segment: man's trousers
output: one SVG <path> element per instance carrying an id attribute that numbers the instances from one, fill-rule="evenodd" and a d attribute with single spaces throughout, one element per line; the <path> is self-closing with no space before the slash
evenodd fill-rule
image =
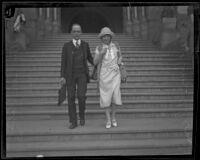
<path id="1" fill-rule="evenodd" d="M 77 123 L 77 117 L 75 101 L 76 95 L 76 91 L 77 93 L 78 102 L 79 108 L 79 116 L 80 120 L 84 120 L 85 118 L 85 105 L 86 101 L 87 83 L 87 77 L 85 73 L 74 73 L 72 77 L 72 82 L 67 85 L 67 89 L 68 103 L 68 109 L 69 119 L 70 123 Z"/>

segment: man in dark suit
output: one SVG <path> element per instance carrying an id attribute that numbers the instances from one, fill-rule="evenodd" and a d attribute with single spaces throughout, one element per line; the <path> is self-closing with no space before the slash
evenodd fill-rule
<path id="1" fill-rule="evenodd" d="M 61 69 L 61 78 L 60 82 L 61 86 L 66 85 L 68 96 L 68 111 L 70 124 L 69 128 L 72 129 L 76 128 L 78 124 L 77 123 L 76 107 L 75 102 L 76 86 L 77 88 L 77 96 L 78 100 L 79 110 L 80 125 L 84 127 L 85 121 L 85 107 L 86 99 L 87 83 L 89 83 L 89 69 L 87 63 L 87 59 L 93 66 L 93 58 L 90 52 L 90 49 L 88 43 L 82 40 L 80 40 L 81 32 L 82 34 L 81 27 L 79 24 L 74 24 L 73 23 L 71 32 L 73 39 L 67 43 L 65 43 L 62 50 Z"/>

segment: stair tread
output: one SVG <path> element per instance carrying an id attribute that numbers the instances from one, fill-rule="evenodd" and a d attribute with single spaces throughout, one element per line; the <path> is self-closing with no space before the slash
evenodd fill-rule
<path id="1" fill-rule="evenodd" d="M 11 136 L 38 135 L 44 135 L 67 134 L 86 134 L 91 133 L 89 134 L 102 133 L 108 134 L 111 133 L 128 133 L 133 132 L 131 133 L 152 132 L 157 132 L 188 131 L 192 131 L 192 118 L 190 117 L 186 117 L 182 118 L 149 118 L 117 119 L 118 123 L 118 127 L 112 128 L 109 130 L 105 128 L 106 119 L 94 119 L 91 121 L 86 119 L 86 123 L 84 127 L 79 127 L 73 130 L 68 129 L 69 122 L 66 120 L 45 120 L 39 121 L 41 120 L 23 121 L 7 121 L 6 126 L 7 124 L 7 136 Z"/>
<path id="2" fill-rule="evenodd" d="M 62 108 L 60 107 L 61 108 L 57 108 L 49 109 L 50 108 L 37 110 L 33 109 L 25 109 L 19 110 L 17 107 L 16 109 L 10 108 L 12 109 L 7 109 L 7 115 L 38 115 L 42 114 L 57 115 L 67 114 L 69 112 L 65 110 L 67 109 L 63 107 Z M 124 113 L 128 114 L 132 113 L 136 114 L 137 113 L 161 113 L 168 112 L 166 113 L 183 112 L 192 112 L 193 110 L 193 108 L 192 107 L 180 108 L 146 108 L 148 107 L 140 109 L 136 108 L 124 108 L 118 109 L 118 113 Z M 104 111 L 102 109 L 98 108 L 94 109 L 90 109 L 86 110 L 86 114 L 95 114 L 104 113 Z"/>
<path id="3" fill-rule="evenodd" d="M 115 149 L 144 148 L 159 148 L 164 147 L 162 148 L 171 147 L 192 147 L 192 144 L 186 139 L 176 139 L 172 138 L 174 139 L 169 139 L 149 140 L 151 139 L 145 140 L 113 140 L 105 141 L 107 140 L 101 141 L 86 141 L 66 143 L 67 142 L 47 142 L 41 143 L 43 142 L 23 143 L 16 143 L 12 144 L 8 143 L 7 146 L 8 152 L 17 151 L 45 151 L 45 150 L 50 151 L 60 151 L 62 150 L 67 151 L 74 150 L 78 151 L 83 150 L 87 151 L 90 150 L 98 150 Z"/>
<path id="4" fill-rule="evenodd" d="M 55 67 L 59 67 L 62 65 L 59 63 L 44 64 L 41 62 L 38 64 L 28 64 L 30 63 L 24 64 L 19 63 L 17 64 L 7 64 L 7 67 L 52 67 L 50 66 Z M 160 66 L 160 67 L 163 66 L 167 66 L 167 67 L 171 66 L 175 67 L 182 66 L 186 66 L 184 67 L 188 66 L 192 66 L 192 64 L 163 64 L 165 63 L 161 64 L 155 64 L 157 63 L 151 64 L 135 64 L 138 62 L 134 62 L 130 64 L 125 64 L 125 66 L 130 67 L 130 66 L 132 67 L 145 66 L 143 67 L 148 66 L 157 66 L 155 67 Z"/>
<path id="5" fill-rule="evenodd" d="M 175 53 L 179 53 L 179 54 L 183 52 L 179 51 L 163 51 L 159 50 L 158 52 L 158 50 L 148 51 L 141 51 L 143 50 L 137 51 L 133 50 L 129 50 L 127 51 L 122 51 L 122 54 L 129 53 L 134 55 L 135 52 L 137 54 L 146 53 L 144 54 L 148 53 L 159 54 L 157 55 L 164 53 L 171 53 L 173 55 Z M 7 54 L 11 56 L 12 54 L 17 53 L 18 56 L 19 54 L 20 53 L 27 54 L 29 55 L 33 53 L 41 54 L 44 53 L 49 53 L 47 54 L 53 53 L 57 53 L 61 54 L 61 52 L 59 51 L 38 51 L 40 52 L 31 50 L 29 51 L 10 51 L 10 54 Z"/>
<path id="6" fill-rule="evenodd" d="M 39 78 L 37 79 L 46 78 L 60 78 L 60 73 L 56 74 L 35 74 L 31 75 L 23 74 L 15 73 L 17 74 L 8 74 L 7 73 L 6 78 L 11 78 L 9 79 L 14 78 L 12 79 L 19 78 Z M 136 73 L 138 74 L 132 73 L 130 73 L 128 74 L 132 76 L 130 77 L 146 77 L 150 78 L 161 77 L 173 78 L 174 77 L 186 78 L 186 75 L 183 73 L 176 74 L 176 73 L 167 74 L 167 73 L 165 74 L 161 73 L 153 74 L 139 73 L 141 74 Z M 188 72 L 187 77 L 192 77 L 193 75 L 193 73 L 189 73 Z"/>
<path id="7" fill-rule="evenodd" d="M 193 100 L 189 99 L 191 100 L 180 99 L 182 100 L 126 100 L 123 102 L 124 104 L 129 103 L 135 104 L 140 103 L 148 104 L 150 103 L 154 103 L 152 104 L 157 103 L 193 103 Z M 57 101 L 55 102 L 33 102 L 35 103 L 31 102 L 27 103 L 28 102 L 24 103 L 11 103 L 7 102 L 6 104 L 7 106 L 12 105 L 17 105 L 15 106 L 24 105 L 57 105 Z M 100 102 L 97 100 L 89 100 L 91 101 L 86 101 L 87 104 L 96 104 Z M 67 104 L 66 100 L 64 103 L 65 104 Z"/>
<path id="8" fill-rule="evenodd" d="M 145 79 L 146 80 L 142 79 L 129 79 L 128 78 L 127 83 L 132 82 L 132 83 L 136 82 L 134 83 L 138 82 L 140 83 L 145 82 L 149 83 L 150 82 L 156 82 L 154 83 L 159 82 L 181 82 L 179 83 L 188 82 L 193 82 L 193 78 L 191 77 L 192 78 L 182 79 L 178 78 L 170 79 L 151 79 L 153 80 Z M 6 84 L 12 83 L 13 84 L 17 84 L 15 83 L 21 84 L 26 83 L 31 84 L 38 83 L 42 83 L 51 84 L 49 83 L 53 84 L 51 83 L 56 84 L 60 83 L 59 82 L 54 80 L 48 79 L 46 80 L 27 80 L 29 81 L 25 80 L 14 80 L 16 81 L 8 80 L 7 79 Z M 97 82 L 95 81 L 91 81 L 91 84 L 95 84 Z"/>
<path id="9" fill-rule="evenodd" d="M 155 93 L 149 92 L 151 93 L 146 92 L 140 93 L 136 92 L 138 93 L 130 92 L 132 93 L 128 92 L 122 92 L 122 95 L 127 96 L 160 96 L 158 95 L 163 96 L 174 96 L 189 95 L 193 95 L 193 92 L 186 92 L 188 93 L 182 92 L 177 93 L 175 92 L 158 92 L 160 93 L 154 92 Z M 30 94 L 23 94 L 25 93 L 21 94 L 20 93 L 18 94 L 8 94 L 5 96 L 9 98 L 14 97 L 42 97 L 40 98 L 45 97 L 57 97 L 58 95 L 57 91 L 56 93 L 40 93 L 34 94 L 28 93 Z M 90 92 L 86 93 L 86 96 L 94 97 L 99 96 L 99 93 L 93 94 L 95 93 L 88 93 Z"/>
<path id="10" fill-rule="evenodd" d="M 179 86 L 175 85 L 167 86 L 159 85 L 161 86 L 136 86 L 128 84 L 126 85 L 121 86 L 121 88 L 128 89 L 132 88 L 135 89 L 160 89 L 171 88 L 175 88 L 190 89 L 188 88 L 192 89 L 193 87 L 193 85 L 189 85 Z M 47 87 L 21 87 L 17 88 L 19 87 L 8 87 L 10 86 L 6 87 L 6 90 L 53 90 L 51 89 L 56 90 L 58 90 L 59 87 L 55 87 L 51 86 Z M 97 87 L 89 84 L 87 88 L 89 89 L 94 87 L 95 88 Z"/>
<path id="11" fill-rule="evenodd" d="M 157 66 L 149 67 L 145 67 L 145 65 L 143 69 L 141 66 L 137 66 L 139 67 L 133 69 L 131 68 L 128 70 L 154 70 L 158 71 L 162 70 L 160 71 L 165 70 L 192 70 L 192 67 L 188 67 L 186 68 L 180 67 L 174 66 L 174 68 L 170 67 L 171 68 L 165 67 L 160 67 L 158 68 Z M 37 69 L 37 67 L 33 68 L 19 68 L 13 67 L 13 69 L 11 65 L 9 68 L 7 66 L 7 71 L 16 69 L 16 72 L 18 68 L 20 70 L 17 71 L 23 71 L 21 70 L 28 71 L 36 69 L 34 70 L 42 69 L 40 70 L 45 70 L 45 65 L 44 67 L 39 66 Z M 46 68 L 48 69 L 46 69 L 48 72 L 48 70 L 52 71 L 50 70 L 55 71 L 53 70 L 57 71 L 60 71 L 60 67 L 56 66 L 58 67 L 52 66 L 51 69 L 48 65 Z"/>
<path id="12" fill-rule="evenodd" d="M 161 58 L 163 57 L 157 57 L 162 59 L 155 59 L 147 60 L 143 60 L 146 58 L 144 57 L 140 57 L 143 59 L 138 59 L 134 61 L 137 62 L 152 63 L 156 62 L 161 63 L 164 61 L 164 63 L 168 62 L 169 63 L 174 62 L 172 63 L 176 62 L 183 63 L 188 62 L 186 63 L 190 62 L 191 64 L 191 61 L 187 59 L 174 58 L 170 58 L 166 59 L 168 58 L 163 59 Z M 34 62 L 40 62 L 57 63 L 59 62 L 60 64 L 61 60 L 58 56 L 59 59 L 50 59 L 52 60 L 44 59 L 36 60 L 38 59 L 31 59 L 23 60 L 25 59 L 20 59 L 16 61 L 15 60 L 11 60 L 7 59 L 6 62 L 24 62 L 22 63 L 27 62 L 25 63 Z M 130 61 L 132 62 L 133 60 L 129 57 L 128 59 L 126 58 L 125 57 L 123 61 L 130 63 Z M 130 57 L 133 58 L 135 57 Z"/>

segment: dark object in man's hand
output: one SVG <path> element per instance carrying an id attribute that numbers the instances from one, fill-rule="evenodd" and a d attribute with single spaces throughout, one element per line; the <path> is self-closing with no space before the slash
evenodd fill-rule
<path id="1" fill-rule="evenodd" d="M 58 106 L 59 106 L 65 101 L 66 97 L 66 84 L 65 84 L 59 89 L 58 94 Z"/>

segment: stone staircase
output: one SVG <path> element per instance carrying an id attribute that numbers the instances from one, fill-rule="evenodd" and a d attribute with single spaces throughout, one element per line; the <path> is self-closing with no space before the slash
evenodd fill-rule
<path id="1" fill-rule="evenodd" d="M 191 60 L 178 51 L 160 51 L 149 42 L 131 36 L 120 34 L 116 34 L 115 38 L 120 44 L 125 65 L 126 65 L 129 75 L 127 84 L 121 84 L 123 105 L 118 108 L 117 118 L 119 125 L 117 128 L 105 129 L 105 114 L 103 110 L 99 108 L 99 95 L 96 90 L 96 82 L 92 81 L 88 86 L 87 98 L 86 125 L 72 130 L 68 129 L 67 101 L 62 105 L 57 107 L 57 101 L 59 84 L 61 52 L 63 44 L 72 38 L 67 34 L 62 34 L 47 37 L 45 40 L 35 41 L 28 50 L 23 52 L 13 52 L 6 55 L 6 87 L 7 151 L 7 157 L 34 157 L 38 155 L 49 156 L 70 156 L 93 155 L 153 155 L 157 154 L 161 155 L 172 154 L 190 154 L 192 151 L 192 128 L 193 106 L 193 73 Z M 83 34 L 82 38 L 90 44 L 91 51 L 93 52 L 96 45 L 100 42 L 96 34 Z"/>

